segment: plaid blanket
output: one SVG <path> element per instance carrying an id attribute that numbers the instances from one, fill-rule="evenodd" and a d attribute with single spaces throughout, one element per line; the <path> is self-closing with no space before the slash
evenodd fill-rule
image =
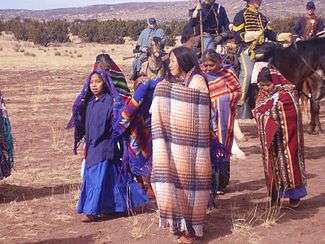
<path id="1" fill-rule="evenodd" d="M 193 89 L 187 87 L 177 83 L 171 83 L 164 80 L 157 85 L 154 96 L 152 108 L 153 166 L 151 180 L 160 213 L 160 227 L 169 227 L 175 231 L 180 231 L 188 233 L 193 233 L 197 236 L 203 236 L 203 225 L 205 220 L 211 186 L 210 138 L 209 129 L 210 99 L 208 93 Z"/>
<path id="2" fill-rule="evenodd" d="M 277 70 L 271 70 L 272 83 L 275 85 L 273 91 L 266 91 L 262 89 L 258 95 L 255 108 L 253 111 L 257 124 L 262 148 L 262 154 L 267 186 L 270 192 L 274 186 L 278 190 L 286 190 L 295 188 L 306 185 L 303 138 L 303 131 L 301 115 L 296 92 L 294 85 L 287 81 Z"/>
<path id="3" fill-rule="evenodd" d="M 3 98 L 0 90 L 0 180 L 9 176 L 10 176 L 14 161 L 13 154 L 13 138 L 11 132 L 11 127 L 8 115 Z"/>

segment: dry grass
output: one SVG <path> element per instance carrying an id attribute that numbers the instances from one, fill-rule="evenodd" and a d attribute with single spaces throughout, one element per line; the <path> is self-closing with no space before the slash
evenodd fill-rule
<path id="1" fill-rule="evenodd" d="M 132 225 L 130 232 L 131 236 L 135 239 L 140 239 L 144 237 L 149 235 L 153 226 L 156 225 L 156 221 L 158 217 L 158 213 L 157 212 L 155 213 L 150 215 L 148 214 L 137 215 L 133 216 L 131 221 Z"/>
<path id="2" fill-rule="evenodd" d="M 19 52 L 19 51 L 21 47 L 22 46 L 18 43 L 14 43 L 12 48 L 14 52 Z"/>
<path id="3" fill-rule="evenodd" d="M 96 56 L 101 53 L 109 53 L 112 58 L 120 65 L 130 67 L 132 60 L 123 60 L 123 57 L 130 56 L 132 53 L 132 49 L 135 42 L 131 42 L 126 45 L 113 45 L 90 43 L 84 43 L 78 44 L 72 43 L 46 47 L 36 46 L 28 42 L 9 41 L 9 40 L 0 38 L 0 46 L 5 47 L 1 54 L 3 58 L 0 59 L 0 68 L 10 70 L 13 66 L 17 70 L 26 70 L 30 69 L 37 70 L 71 69 L 76 70 L 82 70 L 84 71 L 91 68 Z M 37 56 L 18 56 L 19 50 L 22 49 L 26 52 L 35 54 Z M 70 58 L 63 59 L 66 54 Z M 78 58 L 78 62 L 74 62 L 76 58 Z M 19 62 L 16 61 L 19 57 Z"/>
<path id="4" fill-rule="evenodd" d="M 275 225 L 285 214 L 281 211 L 282 207 L 282 201 L 280 201 L 280 205 L 271 206 L 271 202 L 268 202 L 265 208 L 265 203 L 255 204 L 251 206 L 246 210 L 241 209 L 243 208 L 233 206 L 231 210 L 231 214 L 232 224 L 234 232 L 247 236 L 251 238 L 255 236 L 254 229 L 255 227 L 260 225 L 268 227 Z"/>
<path id="5" fill-rule="evenodd" d="M 36 112 L 38 111 L 40 107 L 42 102 L 44 102 L 41 96 L 44 90 L 44 86 L 41 81 L 40 79 L 38 82 L 38 84 L 35 88 L 34 92 L 30 97 L 31 106 L 33 111 Z"/>
<path id="6" fill-rule="evenodd" d="M 67 143 L 66 138 L 66 134 L 63 127 L 59 127 L 57 123 L 53 123 L 50 125 L 51 137 L 51 148 L 59 153 L 63 153 L 65 151 L 65 147 Z"/>

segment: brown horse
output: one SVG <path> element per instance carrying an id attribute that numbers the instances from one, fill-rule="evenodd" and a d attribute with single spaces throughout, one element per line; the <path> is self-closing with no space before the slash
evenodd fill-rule
<path id="1" fill-rule="evenodd" d="M 161 43 L 161 38 L 158 37 L 154 37 L 150 44 L 150 46 L 147 53 L 148 55 L 148 60 L 143 63 L 137 79 L 134 80 L 133 86 L 134 90 L 138 87 L 139 84 L 144 82 L 148 80 L 157 79 L 157 78 L 165 76 L 168 69 L 168 55 L 164 52 L 163 47 Z"/>
<path id="2" fill-rule="evenodd" d="M 303 83 L 307 81 L 310 88 L 311 97 L 310 100 L 310 107 L 311 119 L 308 132 L 312 134 L 318 134 L 319 132 L 323 132 L 320 122 L 319 114 L 320 112 L 320 100 L 325 97 L 325 38 L 321 37 L 303 41 L 299 41 L 290 45 L 289 47 L 283 47 L 273 43 L 268 43 L 260 48 L 256 56 L 261 61 L 267 61 L 276 68 L 290 81 L 294 82 L 299 92 L 302 92 Z"/>
<path id="3" fill-rule="evenodd" d="M 145 76 L 149 79 L 155 79 L 164 76 L 167 69 L 164 57 L 166 54 L 163 50 L 162 44 L 161 43 L 161 39 L 158 37 L 154 37 L 152 41 L 148 50 L 148 61 L 147 61 L 143 63 L 140 71 L 140 75 L 144 75 Z"/>

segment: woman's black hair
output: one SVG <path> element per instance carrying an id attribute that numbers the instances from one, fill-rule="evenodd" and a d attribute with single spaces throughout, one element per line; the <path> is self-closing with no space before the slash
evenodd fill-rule
<path id="1" fill-rule="evenodd" d="M 201 62 L 205 62 L 205 61 L 209 60 L 213 62 L 221 64 L 222 63 L 222 59 L 220 55 L 221 54 L 218 54 L 215 50 L 211 49 L 208 49 L 204 51 L 201 58 Z"/>
<path id="2" fill-rule="evenodd" d="M 193 69 L 194 67 L 194 72 L 196 73 L 200 73 L 200 69 L 198 59 L 195 53 L 190 49 L 186 47 L 181 46 L 176 48 L 175 48 L 170 52 L 174 54 L 177 60 L 179 66 L 181 70 L 187 73 Z"/>
<path id="3" fill-rule="evenodd" d="M 272 79 L 269 67 L 263 67 L 259 73 L 257 79 L 258 84 L 262 84 L 260 85 L 272 83 Z"/>
<path id="4" fill-rule="evenodd" d="M 104 53 L 105 54 L 100 54 L 96 56 L 96 63 L 102 62 L 105 63 L 110 63 L 111 59 L 109 55 Z"/>

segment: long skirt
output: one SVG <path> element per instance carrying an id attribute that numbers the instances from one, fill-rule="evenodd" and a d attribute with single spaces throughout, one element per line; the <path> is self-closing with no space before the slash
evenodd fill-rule
<path id="1" fill-rule="evenodd" d="M 125 212 L 131 209 L 137 208 L 142 206 L 148 202 L 148 199 L 141 187 L 134 181 L 130 175 L 122 174 L 120 163 L 121 162 L 115 163 L 106 160 L 98 163 L 89 165 L 85 164 L 80 197 L 77 208 L 77 212 L 81 214 L 92 215 L 99 215 L 112 213 Z"/>

